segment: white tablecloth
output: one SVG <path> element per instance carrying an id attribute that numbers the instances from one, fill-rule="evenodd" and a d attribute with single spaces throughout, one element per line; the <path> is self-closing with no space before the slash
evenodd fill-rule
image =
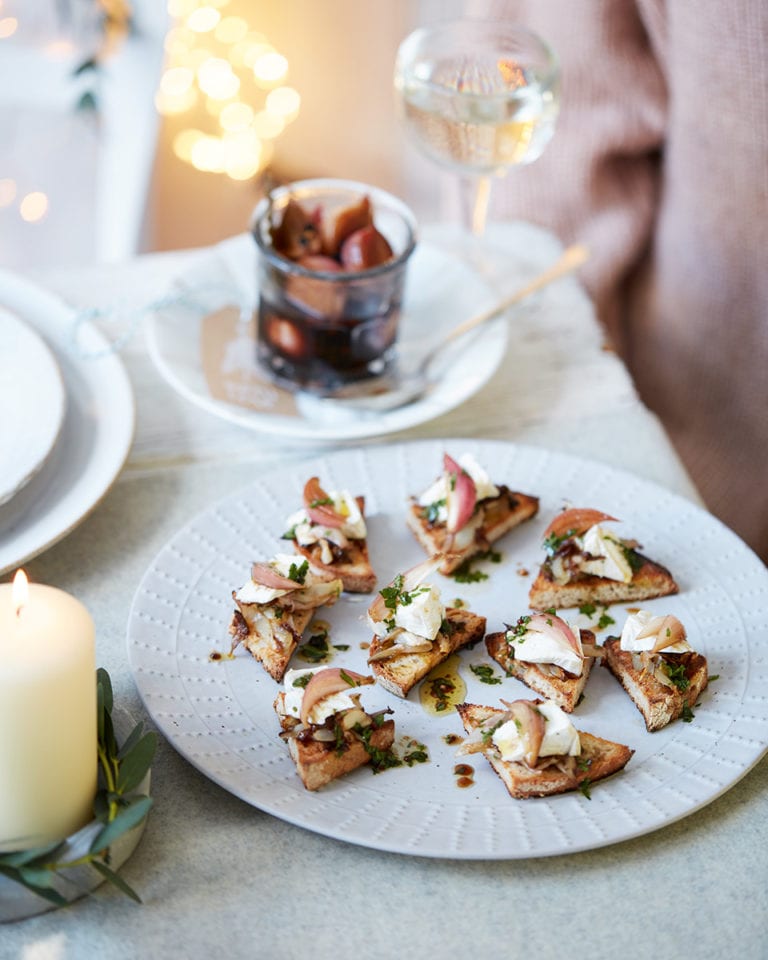
<path id="1" fill-rule="evenodd" d="M 577 952 L 592 957 L 671 957 L 689 952 L 702 960 L 736 948 L 740 957 L 765 957 L 765 880 L 768 857 L 765 833 L 768 766 L 763 762 L 721 798 L 686 819 L 647 836 L 587 853 L 512 862 L 457 862 L 385 854 L 336 841 L 299 829 L 250 807 L 205 778 L 162 741 L 153 771 L 154 806 L 142 843 L 122 871 L 145 900 L 140 908 L 107 887 L 72 907 L 0 928 L 0 958 L 68 960 L 88 957 L 365 957 L 497 955 L 560 958 Z M 143 572 L 166 540 L 198 511 L 277 463 L 293 463 L 314 453 L 310 446 L 285 445 L 227 423 L 179 398 L 156 372 L 138 332 L 122 353 L 139 405 L 136 438 L 126 468 L 104 501 L 73 533 L 27 566 L 31 577 L 74 593 L 91 609 L 97 625 L 99 662 L 110 670 L 120 702 L 140 717 L 143 713 L 126 660 L 125 629 L 132 598 Z M 542 445 L 627 469 L 694 499 L 697 494 L 656 419 L 640 403 L 622 363 L 603 347 L 600 332 L 578 283 L 571 278 L 545 292 L 514 319 L 507 355 L 489 383 L 462 407 L 406 432 L 407 438 L 478 436 Z M 167 295 L 175 278 L 227 253 L 225 248 L 144 256 L 123 265 L 41 273 L 34 278 L 77 306 L 139 307 Z M 514 225 L 491 234 L 531 270 L 555 258 L 555 240 Z M 764 920 L 743 924 L 742 911 L 758 911 Z"/>

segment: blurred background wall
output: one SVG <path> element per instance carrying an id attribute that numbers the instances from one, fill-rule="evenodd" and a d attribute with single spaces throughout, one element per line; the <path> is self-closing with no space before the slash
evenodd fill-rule
<path id="1" fill-rule="evenodd" d="M 270 181 L 324 175 L 366 180 L 402 195 L 423 219 L 451 210 L 456 185 L 416 155 L 401 137 L 391 81 L 397 43 L 418 23 L 458 14 L 465 5 L 456 0 L 211 0 L 0 0 L 0 264 L 10 267 L 62 265 L 100 260 L 118 261 L 139 252 L 205 245 L 245 230 L 256 199 Z M 249 162 L 244 143 L 255 135 L 242 127 L 248 110 L 262 149 L 259 165 Z M 225 163 L 220 141 L 240 136 L 239 161 Z M 232 129 L 222 136 L 221 112 L 235 104 L 246 111 L 230 110 Z M 239 78 L 236 92 L 228 72 Z"/>

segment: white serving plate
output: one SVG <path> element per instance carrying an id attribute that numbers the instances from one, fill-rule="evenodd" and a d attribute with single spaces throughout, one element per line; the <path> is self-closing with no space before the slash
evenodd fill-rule
<path id="1" fill-rule="evenodd" d="M 174 747 L 210 779 L 257 808 L 307 829 L 348 842 L 396 853 L 463 859 L 511 859 L 577 852 L 642 835 L 695 812 L 729 789 L 759 760 L 768 746 L 768 664 L 760 652 L 768 621 L 768 570 L 741 540 L 703 509 L 657 485 L 597 463 L 554 452 L 502 442 L 445 439 L 341 451 L 263 475 L 246 489 L 210 506 L 175 535 L 150 565 L 135 595 L 126 635 L 131 668 L 146 709 Z M 489 580 L 468 585 L 435 575 L 448 602 L 460 596 L 470 609 L 487 617 L 489 633 L 527 612 L 527 592 L 541 556 L 541 535 L 552 516 L 566 504 L 601 509 L 623 520 L 616 533 L 637 538 L 648 555 L 670 568 L 681 587 L 679 595 L 647 602 L 644 607 L 680 617 L 694 647 L 707 657 L 710 674 L 719 676 L 704 693 L 691 724 L 680 721 L 649 735 L 640 714 L 608 670 L 595 668 L 573 719 L 578 727 L 631 746 L 636 752 L 623 772 L 593 786 L 591 800 L 577 792 L 544 799 L 514 801 L 483 757 L 458 758 L 443 737 L 462 732 L 457 715 L 432 717 L 420 706 L 416 690 L 404 702 L 378 687 L 365 689 L 363 703 L 373 709 L 392 706 L 398 734 L 427 744 L 431 760 L 427 764 L 390 770 L 375 776 L 365 767 L 315 793 L 306 792 L 280 739 L 272 705 L 278 686 L 243 649 L 232 661 L 210 662 L 211 651 L 228 651 L 231 592 L 248 578 L 251 562 L 285 550 L 284 518 L 300 504 L 304 481 L 317 474 L 325 487 L 366 494 L 371 558 L 382 585 L 424 557 L 403 521 L 408 497 L 423 490 L 440 472 L 443 452 L 473 452 L 495 481 L 541 498 L 540 514 L 501 540 L 502 564 L 488 566 Z M 330 623 L 331 643 L 350 645 L 330 663 L 366 673 L 364 643 L 370 636 L 363 618 L 370 598 L 345 597 L 319 615 Z M 518 681 L 507 677 L 496 687 L 481 683 L 468 668 L 472 663 L 491 663 L 482 645 L 460 653 L 469 702 L 491 703 L 533 695 Z M 453 765 L 467 761 L 474 767 L 473 786 L 459 790 Z M 618 634 L 626 614 L 626 604 L 611 607 Z"/>

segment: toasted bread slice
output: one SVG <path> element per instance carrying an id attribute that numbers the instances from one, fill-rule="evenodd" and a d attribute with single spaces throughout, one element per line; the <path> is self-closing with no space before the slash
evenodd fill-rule
<path id="1" fill-rule="evenodd" d="M 295 551 L 306 559 L 314 573 L 324 577 L 337 577 L 342 580 L 344 590 L 353 593 L 370 593 L 375 589 L 376 577 L 370 563 L 367 542 L 365 538 L 346 537 L 346 546 L 340 546 L 330 540 L 303 545 L 299 544 L 293 533 L 284 536 L 293 540 Z M 365 516 L 365 497 L 356 495 L 355 500 L 360 511 L 361 516 Z M 328 559 L 329 553 L 332 559 Z"/>
<path id="2" fill-rule="evenodd" d="M 594 657 L 585 657 L 581 675 L 577 676 L 558 668 L 548 672 L 546 664 L 531 663 L 515 658 L 506 639 L 506 632 L 490 633 L 484 641 L 489 654 L 502 668 L 507 674 L 520 680 L 530 688 L 555 703 L 565 712 L 571 713 L 580 701 L 594 662 Z M 593 644 L 597 640 L 591 631 L 581 630 L 582 642 Z"/>
<path id="3" fill-rule="evenodd" d="M 276 681 L 281 680 L 288 666 L 289 662 L 314 614 L 314 610 L 289 612 L 275 606 L 261 606 L 254 604 L 239 604 L 239 609 L 235 610 L 229 627 L 229 632 L 233 639 L 233 646 L 241 642 L 253 656 Z"/>
<path id="4" fill-rule="evenodd" d="M 495 753 L 492 744 L 484 753 L 486 758 L 499 776 L 513 798 L 522 799 L 547 796 L 578 789 L 585 781 L 590 784 L 618 772 L 627 764 L 634 751 L 627 746 L 603 739 L 583 731 L 579 731 L 582 752 L 562 769 L 552 765 L 546 765 L 548 758 L 542 758 L 543 763 L 532 768 L 521 762 L 503 761 Z M 466 732 L 470 733 L 479 727 L 490 728 L 497 718 L 504 716 L 504 711 L 488 706 L 465 703 L 456 707 Z"/>
<path id="5" fill-rule="evenodd" d="M 407 524 L 429 556 L 436 556 L 444 552 L 446 559 L 438 570 L 445 575 L 452 573 L 467 560 L 483 551 L 515 527 L 536 515 L 539 508 L 538 498 L 525 494 L 511 491 L 505 486 L 499 486 L 499 496 L 480 501 L 477 508 L 482 514 L 482 520 L 471 543 L 458 551 L 452 548 L 452 536 L 448 531 L 445 523 L 431 523 L 426 519 L 424 507 L 415 502 L 411 504 L 406 515 Z"/>
<path id="6" fill-rule="evenodd" d="M 642 666 L 635 666 L 632 652 L 621 650 L 619 638 L 611 637 L 604 642 L 605 656 L 602 663 L 621 683 L 645 719 L 647 730 L 651 732 L 658 730 L 680 717 L 686 710 L 693 707 L 708 683 L 707 658 L 693 651 L 682 653 L 664 653 L 660 655 L 669 665 L 684 670 L 683 691 L 677 686 L 670 687 L 663 683 L 650 671 L 643 671 Z"/>
<path id="7" fill-rule="evenodd" d="M 542 611 L 550 609 L 573 608 L 592 603 L 607 605 L 623 602 L 634 602 L 677 593 L 679 589 L 677 584 L 669 570 L 648 558 L 636 553 L 641 563 L 633 572 L 632 580 L 627 583 L 593 575 L 582 575 L 566 584 L 559 584 L 552 577 L 546 564 L 543 564 L 529 592 L 529 604 L 532 609 Z"/>
<path id="8" fill-rule="evenodd" d="M 289 751 L 301 779 L 307 790 L 313 791 L 354 770 L 371 762 L 371 753 L 378 751 L 388 751 L 394 743 L 395 731 L 394 720 L 389 719 L 370 724 L 366 741 L 354 729 L 343 730 L 343 745 L 334 740 L 329 742 L 309 738 L 305 739 L 291 738 L 287 740 Z M 284 693 L 280 691 L 274 703 L 283 731 L 289 731 L 298 722 L 291 717 L 286 717 L 283 709 Z M 358 708 L 354 712 L 371 722 L 371 716 Z"/>
<path id="9" fill-rule="evenodd" d="M 308 560 L 312 569 L 317 573 L 335 576 L 342 580 L 344 590 L 353 593 L 372 593 L 376 584 L 376 576 L 370 563 L 367 543 L 366 539 L 350 539 L 347 546 L 341 548 L 334 544 L 328 545 L 334 556 L 333 562 L 327 563 L 322 560 L 322 547 L 319 543 L 303 546 L 294 540 L 294 549 Z M 356 501 L 364 517 L 365 498 L 357 495 Z"/>
<path id="10" fill-rule="evenodd" d="M 425 652 L 403 653 L 381 660 L 369 661 L 370 670 L 379 684 L 392 693 L 400 697 L 406 697 L 409 691 L 436 666 L 444 661 L 453 653 L 460 648 L 473 645 L 483 638 L 486 626 L 486 618 L 463 609 L 447 608 L 446 618 L 450 625 L 450 632 L 440 632 L 435 639 L 430 650 Z M 369 653 L 372 658 L 383 649 L 381 638 L 375 636 L 370 647 Z"/>

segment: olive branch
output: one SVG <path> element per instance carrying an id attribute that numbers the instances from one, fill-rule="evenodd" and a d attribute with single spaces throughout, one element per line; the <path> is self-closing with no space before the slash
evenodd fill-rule
<path id="1" fill-rule="evenodd" d="M 157 736 L 152 732 L 143 733 L 143 721 L 135 727 L 122 745 L 118 744 L 112 721 L 113 695 L 110 677 L 106 670 L 99 668 L 96 675 L 97 689 L 97 727 L 98 787 L 94 803 L 94 819 L 101 825 L 86 854 L 70 860 L 62 859 L 68 841 L 60 840 L 33 849 L 0 854 L 0 874 L 20 884 L 56 906 L 64 906 L 71 902 L 54 887 L 55 877 L 68 880 L 60 871 L 82 866 L 89 865 L 122 892 L 138 903 L 142 901 L 131 886 L 110 867 L 110 847 L 118 839 L 143 821 L 152 805 L 152 798 L 135 792 L 149 770 L 156 750 Z"/>

